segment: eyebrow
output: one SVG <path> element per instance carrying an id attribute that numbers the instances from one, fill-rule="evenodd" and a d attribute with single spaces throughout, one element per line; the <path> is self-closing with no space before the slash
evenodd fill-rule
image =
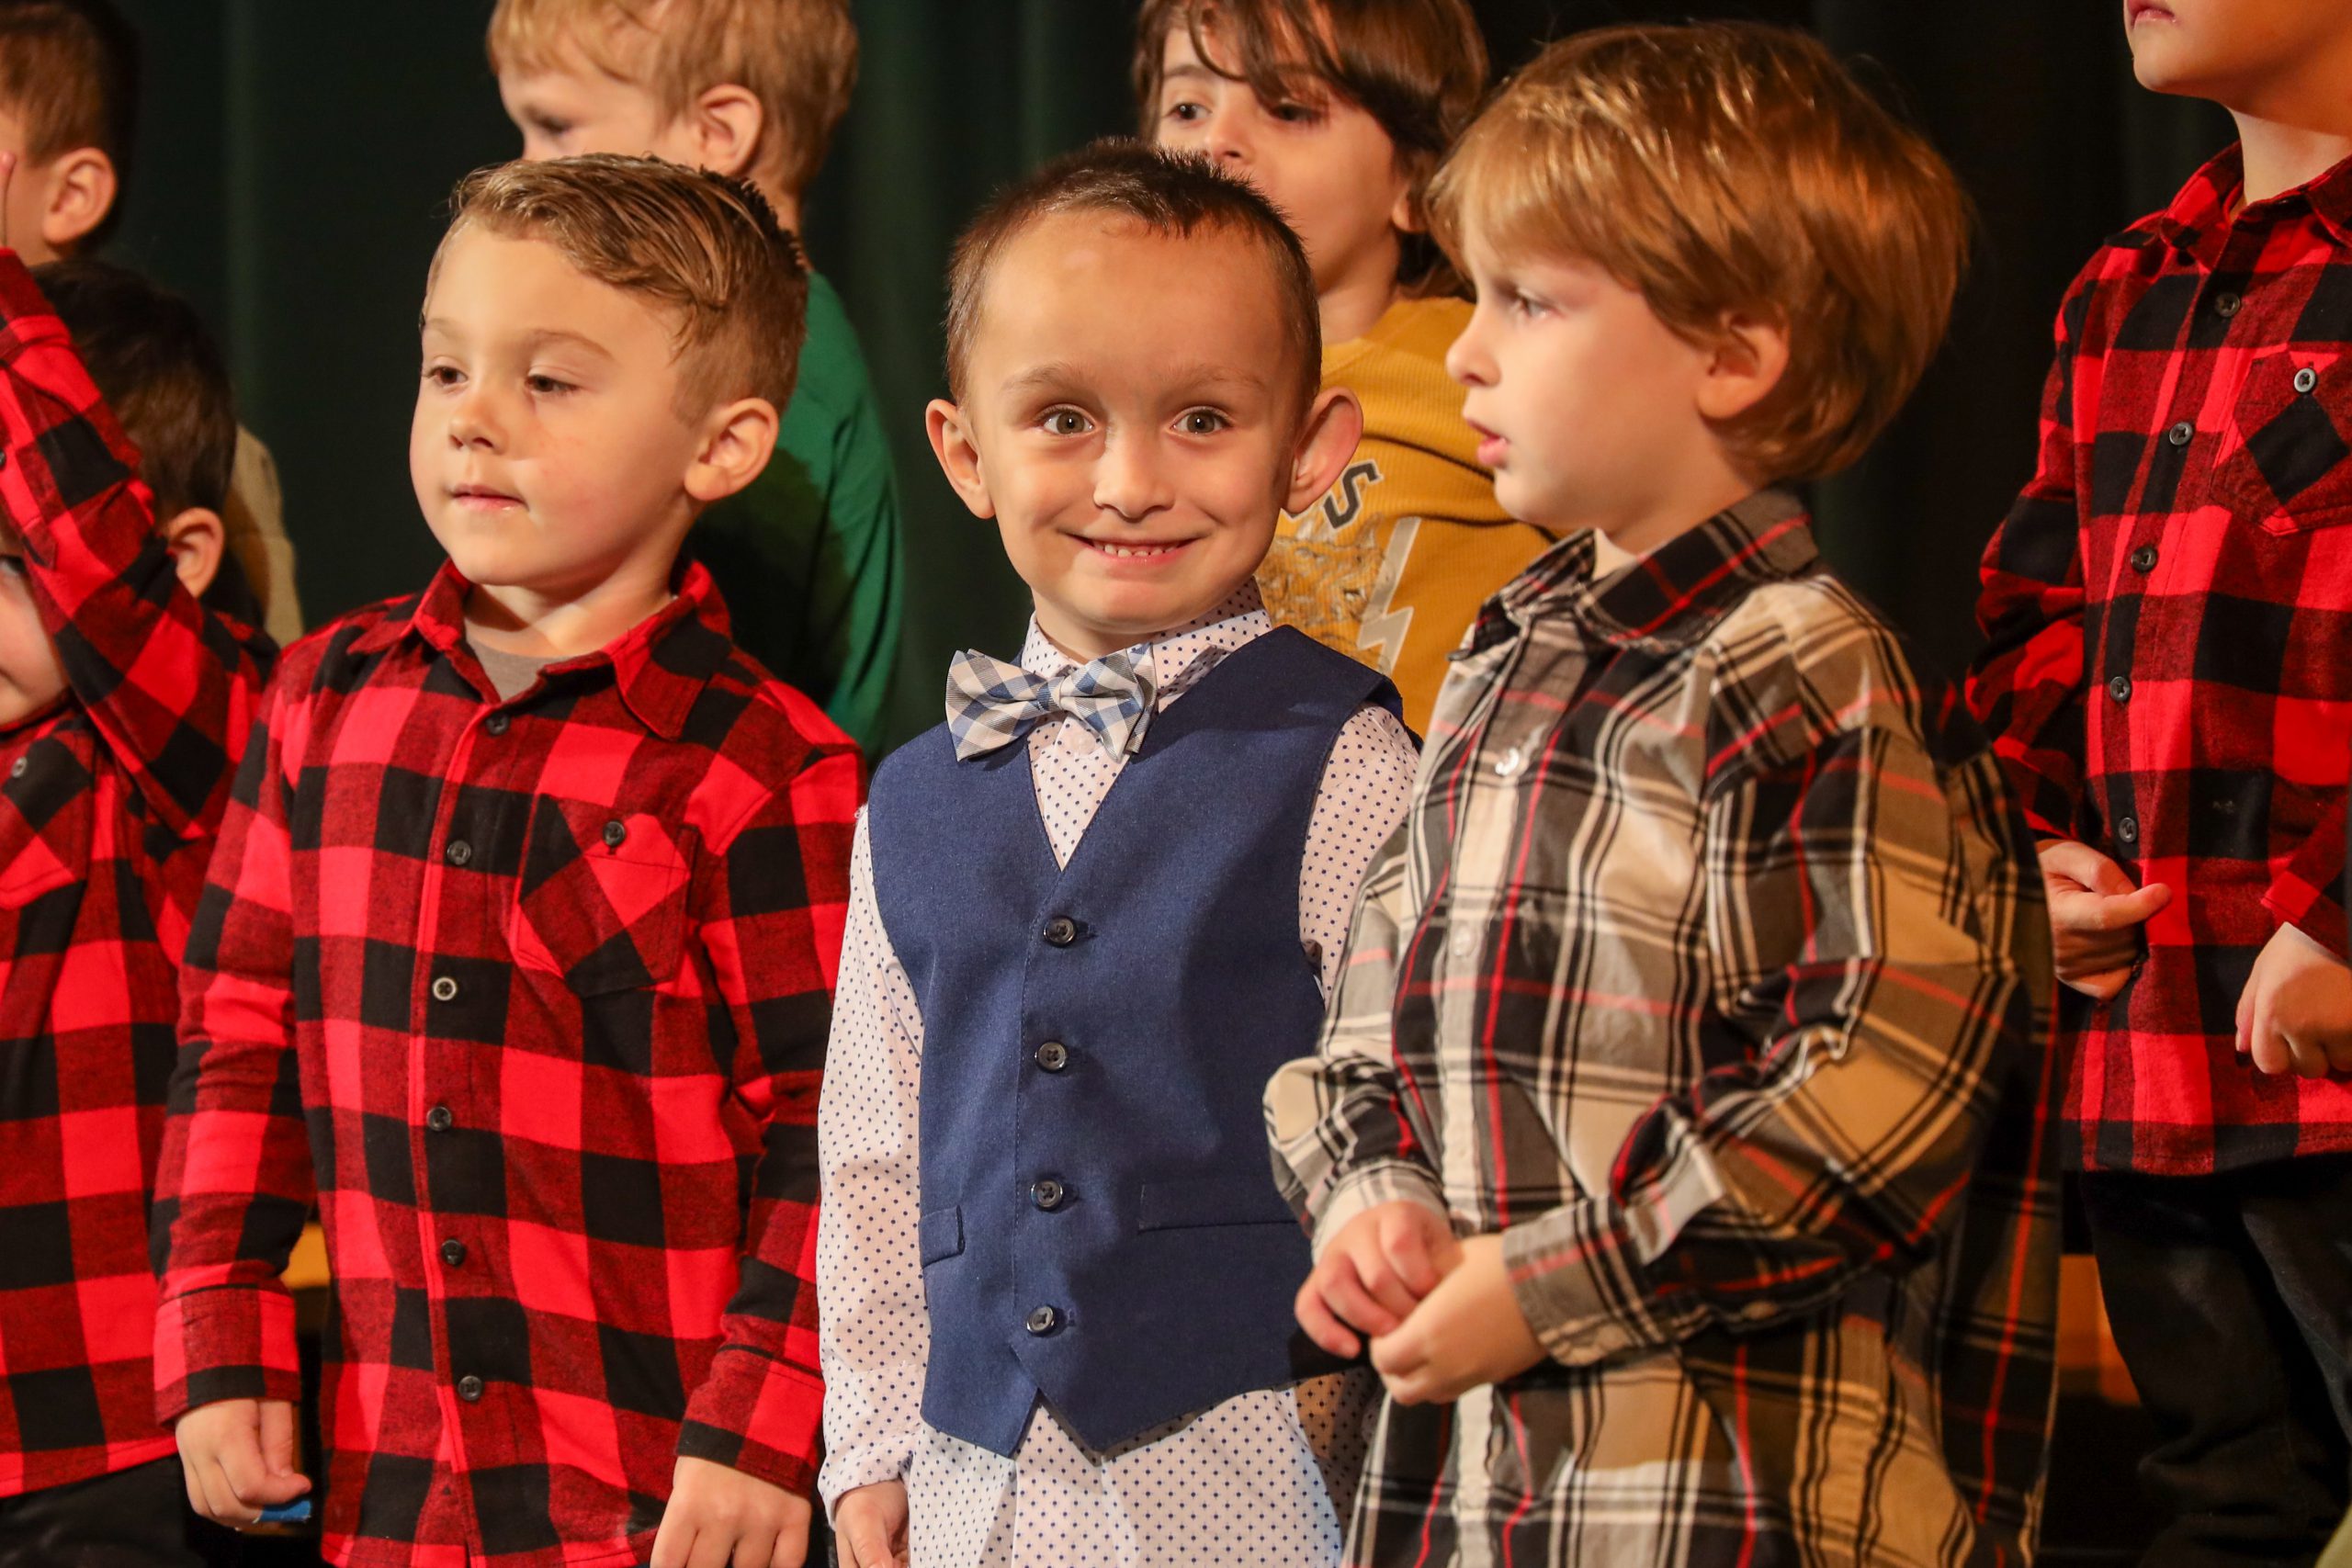
<path id="1" fill-rule="evenodd" d="M 1261 389 L 1269 384 L 1268 378 L 1258 373 L 1206 363 L 1180 366 L 1160 378 L 1163 387 Z M 1084 381 L 1077 368 L 1064 362 L 1052 362 L 1033 367 L 1010 377 L 1001 384 L 1001 392 L 1010 396 L 1057 389 Z"/>
<path id="2" fill-rule="evenodd" d="M 552 345 L 577 346 L 609 361 L 614 357 L 611 352 L 595 340 L 583 333 L 561 328 L 541 328 L 528 333 L 522 339 L 522 345 L 528 351 Z M 439 331 L 449 334 L 453 330 L 447 319 L 424 317 L 420 320 L 420 332 Z"/>

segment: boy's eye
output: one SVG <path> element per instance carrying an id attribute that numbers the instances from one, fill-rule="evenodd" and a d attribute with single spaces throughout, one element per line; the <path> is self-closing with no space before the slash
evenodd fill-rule
<path id="1" fill-rule="evenodd" d="M 1204 106 L 1190 100 L 1181 100 L 1170 106 L 1164 112 L 1164 118 L 1179 123 L 1193 123 L 1205 117 L 1207 111 Z"/>
<path id="2" fill-rule="evenodd" d="M 534 117 L 532 123 L 536 129 L 551 139 L 560 139 L 573 128 L 570 122 L 544 116 Z"/>
<path id="3" fill-rule="evenodd" d="M 1287 101 L 1274 104 L 1269 111 L 1272 118 L 1282 122 L 1296 124 L 1313 124 L 1324 118 L 1320 106 L 1304 102 Z"/>
<path id="4" fill-rule="evenodd" d="M 529 390 L 536 395 L 549 396 L 556 395 L 574 389 L 571 384 L 548 375 L 532 375 L 526 378 L 526 384 Z"/>
<path id="5" fill-rule="evenodd" d="M 24 558 L 18 555 L 0 556 L 0 578 L 22 579 L 28 574 Z"/>
<path id="6" fill-rule="evenodd" d="M 1198 409 L 1190 411 L 1179 417 L 1179 427 L 1185 434 L 1197 435 L 1213 434 L 1228 427 L 1230 422 L 1222 414 L 1213 410 Z"/>
<path id="7" fill-rule="evenodd" d="M 1071 409 L 1057 409 L 1047 412 L 1041 422 L 1044 429 L 1049 434 L 1065 436 L 1081 434 L 1091 428 L 1090 423 L 1082 413 Z"/>
<path id="8" fill-rule="evenodd" d="M 424 371 L 424 378 L 434 385 L 445 389 L 453 387 L 462 380 L 462 373 L 453 367 L 443 365 L 428 365 Z"/>

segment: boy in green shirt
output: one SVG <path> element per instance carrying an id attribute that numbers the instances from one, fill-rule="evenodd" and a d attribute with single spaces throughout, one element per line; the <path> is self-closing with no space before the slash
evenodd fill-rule
<path id="1" fill-rule="evenodd" d="M 489 27 L 488 48 L 506 110 L 523 135 L 526 160 L 599 152 L 647 154 L 750 180 L 797 234 L 803 193 L 820 169 L 855 80 L 858 41 L 844 0 L 499 0 Z M 797 387 L 779 429 L 777 457 L 752 487 L 702 517 L 695 547 L 726 597 L 736 639 L 774 673 L 814 697 L 870 757 L 876 751 L 887 690 L 898 650 L 901 580 L 899 508 L 890 457 L 862 353 L 837 292 L 813 269 Z"/>

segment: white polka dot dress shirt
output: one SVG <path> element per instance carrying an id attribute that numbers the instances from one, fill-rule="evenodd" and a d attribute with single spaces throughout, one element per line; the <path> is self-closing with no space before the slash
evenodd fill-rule
<path id="1" fill-rule="evenodd" d="M 1214 1563 L 1318 1568 L 1340 1562 L 1341 1533 L 1377 1385 L 1362 1371 L 1241 1395 L 1102 1452 L 1090 1451 L 1042 1401 L 1012 1459 L 929 1429 L 919 1414 L 929 1337 L 917 1244 L 920 1199 L 918 1095 L 924 1022 L 876 910 L 865 819 L 860 815 L 820 1126 L 822 1183 L 818 1269 L 827 1446 L 820 1488 L 829 1507 L 848 1489 L 896 1478 L 908 1485 L 915 1568 L 1139 1568 Z M 1300 938 L 1328 992 L 1336 978 L 1359 879 L 1405 813 L 1417 759 L 1409 734 L 1385 709 L 1365 706 L 1344 725 L 1323 774 L 1308 829 L 1300 881 Z M 1055 715 L 1026 737 L 1039 813 L 1057 861 L 1066 863 L 1124 767 L 1083 724 Z M 1227 653 L 1272 629 L 1251 583 L 1204 617 L 1151 643 L 1159 710 L 1177 701 Z M 1029 672 L 1056 679 L 1073 665 L 1033 625 L 1020 660 Z"/>

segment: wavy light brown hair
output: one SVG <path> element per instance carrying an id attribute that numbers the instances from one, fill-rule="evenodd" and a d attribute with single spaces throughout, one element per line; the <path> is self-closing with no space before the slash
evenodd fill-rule
<path id="1" fill-rule="evenodd" d="M 700 94 L 718 85 L 740 85 L 762 101 L 767 122 L 763 159 L 771 159 L 778 185 L 797 197 L 820 172 L 855 85 L 859 44 L 846 0 L 500 0 L 490 21 L 486 44 L 493 71 L 547 69 L 558 63 L 567 44 L 597 70 L 649 89 L 667 119 L 684 114 Z"/>
<path id="2" fill-rule="evenodd" d="M 1741 314 L 1786 326 L 1790 358 L 1781 380 L 1757 406 L 1718 431 L 1734 453 L 1770 482 L 1819 478 L 1855 462 L 1905 400 L 1942 339 L 1967 254 L 1972 211 L 1955 176 L 1931 145 L 1879 101 L 1817 40 L 1796 31 L 1747 23 L 1600 28 L 1556 42 L 1518 74 L 1469 130 L 1431 185 L 1432 231 L 1459 264 L 1466 242 L 1501 256 L 1557 255 L 1589 261 L 1640 293 L 1668 328 L 1696 344 L 1722 341 L 1725 318 Z"/>
<path id="3" fill-rule="evenodd" d="M 1465 0 L 1145 0 L 1138 16 L 1132 74 L 1143 136 L 1152 138 L 1159 117 L 1164 50 L 1170 34 L 1184 29 L 1200 58 L 1270 103 L 1331 92 L 1367 112 L 1386 134 L 1409 181 L 1409 201 L 1417 220 L 1426 223 L 1427 184 L 1449 148 L 1477 111 L 1490 71 L 1485 42 Z M 1424 234 L 1406 233 L 1398 283 L 1416 294 L 1453 292 L 1460 284 L 1441 251 Z"/>
<path id="4" fill-rule="evenodd" d="M 451 223 L 442 243 L 471 226 L 505 238 L 531 238 L 550 244 L 586 277 L 652 300 L 675 317 L 682 417 L 697 419 L 722 401 L 749 395 L 765 398 L 781 413 L 790 400 L 806 330 L 807 273 L 793 236 L 779 228 L 769 204 L 749 182 L 648 158 L 595 154 L 530 163 L 519 161 L 478 170 L 458 183 L 451 199 Z"/>

